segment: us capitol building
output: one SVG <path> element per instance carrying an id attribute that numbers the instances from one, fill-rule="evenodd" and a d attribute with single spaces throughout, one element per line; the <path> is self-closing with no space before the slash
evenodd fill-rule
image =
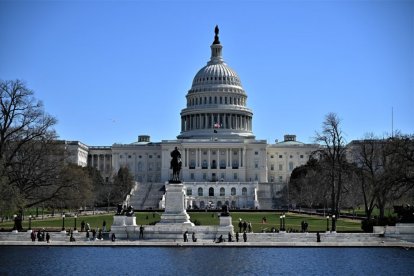
<path id="1" fill-rule="evenodd" d="M 219 30 L 216 26 L 214 41 L 211 46 L 211 57 L 207 64 L 196 73 L 191 86 L 186 95 L 187 104 L 181 111 L 181 130 L 176 140 L 163 140 L 159 142 L 151 142 L 149 135 L 140 135 L 135 143 L 127 144 L 114 144 L 108 147 L 88 146 L 76 141 L 66 141 L 72 161 L 82 166 L 91 166 L 100 171 L 106 182 L 122 167 L 128 167 L 138 185 L 130 202 L 136 209 L 157 208 L 163 193 L 162 187 L 171 178 L 172 172 L 170 168 L 170 154 L 176 146 L 182 155 L 181 179 L 186 188 L 188 208 L 197 208 L 220 207 L 223 203 L 233 208 L 251 208 L 268 209 L 278 207 L 281 189 L 288 183 L 291 172 L 296 167 L 306 163 L 311 153 L 317 149 L 320 145 L 299 143 L 294 135 L 284 135 L 284 141 L 269 145 L 266 140 L 257 140 L 252 132 L 253 112 L 248 106 L 246 93 L 236 72 L 225 63 L 222 54 L 223 47 L 219 40 Z"/>

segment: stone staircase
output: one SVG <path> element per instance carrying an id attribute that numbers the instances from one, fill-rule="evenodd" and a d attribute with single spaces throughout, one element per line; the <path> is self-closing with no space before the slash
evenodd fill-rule
<path id="1" fill-rule="evenodd" d="M 164 183 L 137 183 L 137 186 L 130 198 L 130 204 L 137 210 L 158 209 L 160 200 L 165 192 L 164 188 Z"/>

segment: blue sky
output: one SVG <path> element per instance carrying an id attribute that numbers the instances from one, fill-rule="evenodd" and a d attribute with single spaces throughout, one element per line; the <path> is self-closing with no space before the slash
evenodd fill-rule
<path id="1" fill-rule="evenodd" d="M 153 142 L 176 138 L 180 130 L 180 111 L 186 105 L 185 96 L 197 71 L 210 59 L 210 46 L 213 41 L 215 24 L 219 25 L 224 59 L 239 75 L 248 97 L 247 105 L 253 110 L 253 131 L 257 139 L 267 139 L 269 143 L 283 139 L 283 134 L 296 134 L 299 141 L 312 142 L 316 131 L 320 130 L 325 115 L 334 111 L 341 119 L 347 141 L 363 138 L 366 133 L 372 132 L 379 136 L 391 131 L 391 109 L 394 115 L 394 128 L 406 133 L 414 133 L 414 1 L 344 1 L 184 1 L 0 1 L 0 79 L 23 79 L 44 104 L 46 111 L 58 118 L 57 131 L 61 139 L 78 140 L 89 145 L 106 145 L 135 142 L 139 134 L 149 134 Z"/>

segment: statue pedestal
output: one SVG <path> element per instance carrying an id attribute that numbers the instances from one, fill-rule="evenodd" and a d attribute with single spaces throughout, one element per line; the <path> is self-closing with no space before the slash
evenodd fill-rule
<path id="1" fill-rule="evenodd" d="M 185 206 L 185 198 L 184 185 L 181 183 L 171 183 L 166 185 L 165 206 L 165 211 L 161 216 L 161 220 L 158 224 L 165 224 L 169 223 L 184 224 L 194 226 L 189 219 L 190 218 L 186 211 Z"/>
<path id="2" fill-rule="evenodd" d="M 234 228 L 232 222 L 232 217 L 230 216 L 220 216 L 219 219 L 219 226 L 217 230 L 217 233 L 216 238 L 217 238 L 221 235 L 223 235 L 224 238 L 227 238 L 229 232 L 230 233 L 234 236 Z"/>

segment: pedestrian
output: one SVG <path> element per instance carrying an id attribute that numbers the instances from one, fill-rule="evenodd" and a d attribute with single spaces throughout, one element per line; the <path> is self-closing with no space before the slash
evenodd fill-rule
<path id="1" fill-rule="evenodd" d="M 321 242 L 319 230 L 317 233 L 317 242 Z"/>
<path id="2" fill-rule="evenodd" d="M 243 221 L 243 231 L 244 233 L 247 229 L 247 222 L 245 221 Z"/>
<path id="3" fill-rule="evenodd" d="M 193 232 L 192 235 L 192 241 L 195 242 L 197 241 L 197 238 L 195 236 L 195 232 Z"/>
<path id="4" fill-rule="evenodd" d="M 92 231 L 92 240 L 95 240 L 96 238 L 96 231 L 94 228 Z"/>
<path id="5" fill-rule="evenodd" d="M 48 232 L 46 234 L 46 240 L 48 244 L 50 241 L 50 236 Z"/>
<path id="6" fill-rule="evenodd" d="M 183 235 L 184 242 L 188 242 L 188 231 L 185 231 Z"/>
<path id="7" fill-rule="evenodd" d="M 87 222 L 85 228 L 86 226 L 86 230 L 91 230 L 89 222 L 88 224 Z"/>
<path id="8" fill-rule="evenodd" d="M 85 231 L 85 224 L 84 220 L 82 220 L 81 225 L 81 232 Z"/>
<path id="9" fill-rule="evenodd" d="M 247 240 L 247 235 L 245 231 L 243 234 L 243 239 L 245 243 Z"/>
<path id="10" fill-rule="evenodd" d="M 232 242 L 232 235 L 230 231 L 228 234 L 228 242 Z"/>
<path id="11" fill-rule="evenodd" d="M 90 239 L 90 235 L 89 230 L 86 230 L 86 238 L 89 242 Z"/>
<path id="12" fill-rule="evenodd" d="M 100 228 L 98 231 L 98 240 L 103 240 L 102 230 Z"/>
<path id="13" fill-rule="evenodd" d="M 239 232 L 236 232 L 235 238 L 236 236 L 236 242 L 239 242 Z"/>
<path id="14" fill-rule="evenodd" d="M 139 229 L 139 239 L 143 239 L 144 237 L 144 227 L 141 225 Z"/>
<path id="15" fill-rule="evenodd" d="M 116 238 L 115 233 L 112 233 L 111 237 L 111 241 L 114 242 L 115 242 Z"/>
<path id="16" fill-rule="evenodd" d="M 102 231 L 105 232 L 106 232 L 106 222 L 104 219 L 102 226 Z"/>
<path id="17" fill-rule="evenodd" d="M 70 238 L 70 242 L 75 242 L 75 237 L 74 239 L 73 234 L 71 231 Z"/>
<path id="18" fill-rule="evenodd" d="M 248 222 L 248 232 L 252 232 L 252 226 L 251 222 Z"/>
<path id="19" fill-rule="evenodd" d="M 39 229 L 37 232 L 37 238 L 40 243 L 41 240 L 41 233 Z"/>

